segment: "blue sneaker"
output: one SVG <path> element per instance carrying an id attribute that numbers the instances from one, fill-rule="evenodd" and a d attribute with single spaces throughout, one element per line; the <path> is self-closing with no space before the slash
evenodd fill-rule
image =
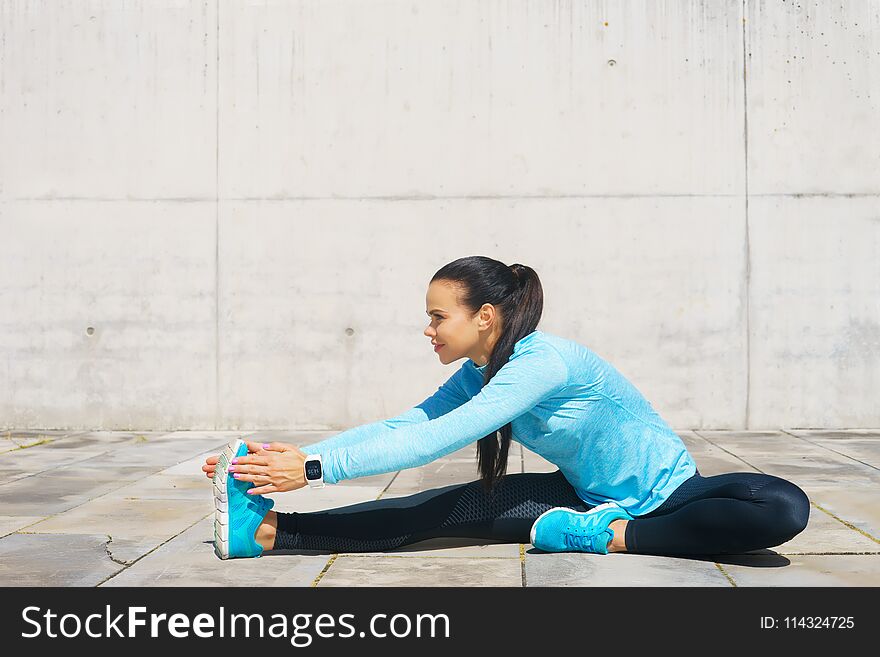
<path id="1" fill-rule="evenodd" d="M 246 491 L 254 486 L 253 482 L 242 481 L 234 478 L 227 470 L 233 457 L 246 455 L 248 451 L 246 443 L 239 438 L 227 445 L 220 455 L 213 478 L 213 487 L 215 503 L 214 542 L 215 552 L 220 559 L 240 557 L 260 557 L 264 548 L 254 540 L 254 534 L 267 513 L 274 505 L 274 500 L 258 495 L 249 495 Z"/>
<path id="2" fill-rule="evenodd" d="M 541 514 L 533 524 L 530 534 L 531 543 L 539 549 L 550 552 L 570 552 L 574 551 L 607 554 L 607 546 L 615 533 L 609 526 L 611 522 L 617 519 L 629 520 L 633 518 L 626 510 L 613 502 L 607 502 L 594 507 L 586 512 L 579 512 L 563 507 L 555 507 Z"/>

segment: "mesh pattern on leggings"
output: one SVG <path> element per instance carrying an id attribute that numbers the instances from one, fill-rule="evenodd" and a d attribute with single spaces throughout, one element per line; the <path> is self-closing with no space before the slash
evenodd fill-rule
<path id="1" fill-rule="evenodd" d="M 298 550 L 309 550 L 341 552 L 361 552 L 390 550 L 408 544 L 409 535 L 376 539 L 370 539 L 353 537 L 314 535 L 298 533 L 276 532 L 275 549 Z"/>
<path id="2" fill-rule="evenodd" d="M 499 483 L 491 496 L 486 493 L 479 481 L 472 482 L 464 486 L 460 498 L 447 518 L 442 522 L 441 527 L 489 522 L 496 519 L 517 518 L 529 518 L 533 520 L 545 511 L 554 506 L 563 506 L 585 511 L 588 507 L 577 495 L 567 480 L 558 471 L 549 476 L 542 476 L 531 473 L 505 476 Z"/>
<path id="3" fill-rule="evenodd" d="M 400 498 L 390 498 L 325 512 L 303 513 L 279 513 L 274 550 L 317 550 L 339 552 L 356 552 L 390 550 L 430 538 L 451 537 L 476 538 L 514 542 L 528 542 L 529 529 L 540 514 L 554 506 L 564 506 L 583 511 L 592 508 L 581 500 L 559 470 L 552 473 L 515 473 L 504 476 L 492 494 L 487 494 L 479 480 Z"/>

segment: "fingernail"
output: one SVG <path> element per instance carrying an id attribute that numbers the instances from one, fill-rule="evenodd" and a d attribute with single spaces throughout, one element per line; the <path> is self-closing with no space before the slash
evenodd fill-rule
<path id="1" fill-rule="evenodd" d="M 236 457 L 237 458 L 233 458 L 231 461 L 232 464 L 236 464 L 238 462 L 238 458 Z"/>
<path id="2" fill-rule="evenodd" d="M 236 469 L 232 466 L 231 465 L 228 469 L 228 472 L 234 472 L 235 470 Z"/>
<path id="3" fill-rule="evenodd" d="M 268 444 L 264 444 L 262 445 L 263 449 L 269 449 L 270 445 Z"/>
<path id="4" fill-rule="evenodd" d="M 234 473 L 236 474 L 233 474 L 233 477 L 237 479 L 239 478 L 239 474 L 238 473 Z"/>

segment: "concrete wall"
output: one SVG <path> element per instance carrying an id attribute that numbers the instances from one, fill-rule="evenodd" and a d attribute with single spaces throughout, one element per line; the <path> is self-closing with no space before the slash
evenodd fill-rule
<path id="1" fill-rule="evenodd" d="M 621 370 L 675 428 L 876 427 L 880 422 L 880 12 L 877 1 L 551 0 L 72 1 L 0 0 L 0 426 L 5 428 L 112 429 L 338 429 L 398 414 L 424 399 L 462 364 L 440 365 L 425 336 L 425 294 L 431 274 L 452 258 L 480 254 L 533 266 L 542 277 L 546 294 L 543 330 L 583 342 Z"/>

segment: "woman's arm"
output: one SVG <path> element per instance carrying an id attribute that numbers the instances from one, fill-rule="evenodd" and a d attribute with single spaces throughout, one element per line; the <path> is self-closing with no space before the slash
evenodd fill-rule
<path id="1" fill-rule="evenodd" d="M 360 425 L 313 444 L 298 447 L 285 443 L 272 443 L 275 447 L 269 451 L 289 451 L 293 449 L 306 455 L 321 453 L 323 462 L 331 450 L 343 448 L 378 438 L 390 431 L 396 430 L 402 426 L 420 423 L 439 417 L 466 402 L 468 398 L 460 382 L 463 372 L 463 366 L 455 373 L 432 395 L 415 407 L 397 416 L 381 421 Z M 207 458 L 202 468 L 208 478 L 212 478 L 219 458 L 217 454 Z M 239 462 L 249 465 L 258 463 L 253 459 L 244 456 Z M 260 451 L 256 443 L 248 443 L 251 453 Z M 252 470 L 264 474 L 263 470 Z M 260 489 L 260 493 L 268 491 Z"/>
<path id="2" fill-rule="evenodd" d="M 325 481 L 329 483 L 423 465 L 479 439 L 533 408 L 537 404 L 562 390 L 568 383 L 568 367 L 556 349 L 546 343 L 534 343 L 514 355 L 473 398 L 441 414 L 426 413 L 427 421 L 416 414 L 410 416 L 411 421 L 391 431 L 382 431 L 374 436 L 376 440 L 365 440 L 344 446 L 321 449 Z"/>
<path id="3" fill-rule="evenodd" d="M 323 459 L 330 450 L 351 446 L 361 442 L 374 439 L 387 432 L 403 426 L 425 422 L 443 415 L 466 402 L 468 398 L 460 382 L 463 372 L 463 365 L 432 395 L 416 406 L 397 416 L 384 420 L 357 426 L 321 441 L 300 447 L 301 451 L 307 454 L 321 453 Z"/>

